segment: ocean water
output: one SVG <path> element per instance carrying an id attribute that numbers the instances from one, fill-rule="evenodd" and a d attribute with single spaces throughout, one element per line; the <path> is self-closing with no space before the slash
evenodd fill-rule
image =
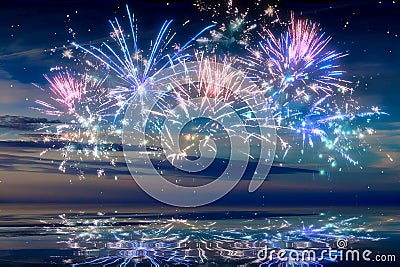
<path id="1" fill-rule="evenodd" d="M 151 208 L 116 205 L 48 205 L 18 204 L 9 205 L 1 204 L 0 209 L 0 266 L 245 266 L 399 266 L 400 220 L 398 207 L 360 207 L 356 208 L 342 207 L 323 208 L 319 207 L 274 207 L 257 210 L 250 208 L 207 207 L 196 209 Z M 305 250 L 313 250 L 318 255 L 314 258 L 300 258 L 283 259 L 274 254 L 267 258 L 263 258 L 259 251 L 284 249 L 288 253 L 297 252 L 293 255 L 303 255 Z M 344 251 L 356 250 L 361 253 L 367 250 L 371 251 L 370 260 L 334 257 L 338 250 Z M 376 262 L 376 255 L 386 258 L 386 262 Z M 329 251 L 330 255 L 320 255 L 323 250 Z"/>

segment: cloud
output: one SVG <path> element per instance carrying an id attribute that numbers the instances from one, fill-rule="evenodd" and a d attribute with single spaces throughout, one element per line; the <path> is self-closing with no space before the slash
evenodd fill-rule
<path id="1" fill-rule="evenodd" d="M 149 197 L 136 185 L 123 161 L 123 156 L 122 152 L 116 152 L 117 166 L 112 166 L 106 161 L 83 160 L 82 164 L 86 179 L 81 179 L 77 174 L 73 164 L 64 175 L 59 171 L 58 167 L 63 158 L 57 147 L 47 153 L 40 155 L 43 150 L 42 144 L 0 142 L 0 202 L 99 202 L 123 202 L 148 204 L 156 202 Z M 315 199 L 335 204 L 337 198 L 344 203 L 351 203 L 371 200 L 371 196 L 380 196 L 379 201 L 392 200 L 399 189 L 398 176 L 394 170 L 385 170 L 384 174 L 380 174 L 380 169 L 369 168 L 362 171 L 356 168 L 333 174 L 331 178 L 299 169 L 281 168 L 272 168 L 269 178 L 257 192 L 253 194 L 247 193 L 249 179 L 243 179 L 234 191 L 227 196 L 222 203 L 254 204 L 257 198 L 265 195 L 267 203 L 315 203 Z M 187 181 L 192 181 L 194 177 L 200 183 L 207 183 L 214 179 L 211 175 L 194 176 L 189 174 Z M 178 179 L 183 178 L 182 173 L 164 167 L 163 171 L 172 178 Z M 146 176 L 146 166 L 138 166 L 137 171 Z M 104 169 L 107 176 L 97 177 L 98 168 Z M 356 193 L 367 195 L 362 199 L 355 197 Z M 117 181 L 113 178 L 117 176 Z"/>
<path id="2" fill-rule="evenodd" d="M 22 116 L 3 115 L 5 116 L 0 116 L 0 128 L 4 128 L 8 129 L 25 131 L 34 130 L 38 128 L 38 124 L 42 125 L 47 124 L 54 124 L 61 123 L 61 121 L 57 120 L 49 120 L 45 118 L 33 118 Z"/>

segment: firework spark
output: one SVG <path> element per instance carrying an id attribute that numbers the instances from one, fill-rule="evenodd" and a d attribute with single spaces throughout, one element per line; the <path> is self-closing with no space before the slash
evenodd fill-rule
<path id="1" fill-rule="evenodd" d="M 270 5 L 266 5 L 261 0 L 253 1 L 250 7 L 244 9 L 240 7 L 236 1 L 230 0 L 221 1 L 215 4 L 206 3 L 200 0 L 193 4 L 201 11 L 205 11 L 211 14 L 211 18 L 217 27 L 211 30 L 208 37 L 205 36 L 198 39 L 198 43 L 204 48 L 213 54 L 218 53 L 236 54 L 245 48 L 249 47 L 254 40 L 255 33 L 261 27 L 279 22 L 276 10 Z"/>

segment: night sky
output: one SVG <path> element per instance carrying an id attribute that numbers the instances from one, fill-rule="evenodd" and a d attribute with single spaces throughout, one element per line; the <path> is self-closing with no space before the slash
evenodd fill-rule
<path id="1" fill-rule="evenodd" d="M 342 173 L 332 170 L 328 175 L 320 175 L 318 163 L 311 156 L 299 164 L 289 158 L 284 167 L 279 168 L 279 162 L 262 187 L 254 194 L 246 193 L 246 180 L 229 195 L 216 203 L 223 205 L 235 204 L 248 205 L 293 205 L 297 204 L 318 205 L 360 205 L 399 204 L 400 178 L 398 163 L 400 159 L 400 89 L 400 1 L 320 1 L 319 5 L 309 1 L 279 1 L 278 8 L 283 17 L 288 16 L 291 10 L 300 16 L 319 22 L 324 31 L 333 38 L 329 46 L 333 49 L 350 54 L 340 60 L 346 78 L 356 85 L 355 95 L 364 106 L 376 106 L 391 115 L 382 117 L 374 126 L 376 133 L 371 140 L 376 149 L 367 154 L 360 155 L 364 163 L 362 168 L 344 165 Z M 176 42 L 183 42 L 203 28 L 210 24 L 207 13 L 200 13 L 190 1 L 172 1 L 168 3 L 159 1 L 2 1 L 0 5 L 0 117 L 6 115 L 16 115 L 34 118 L 43 117 L 38 111 L 30 109 L 44 93 L 32 84 L 47 86 L 44 76 L 52 67 L 75 64 L 74 58 L 68 59 L 61 55 L 74 41 L 83 44 L 99 44 L 107 39 L 111 30 L 108 21 L 116 16 L 122 20 L 126 17 L 125 2 L 138 18 L 140 42 L 148 43 L 166 19 L 174 19 L 174 29 L 177 33 Z M 112 169 L 110 177 L 102 178 L 95 176 L 82 180 L 72 174 L 60 174 L 57 163 L 51 163 L 51 156 L 58 160 L 56 153 L 43 158 L 39 154 L 42 149 L 6 143 L 14 126 L 0 122 L 0 128 L 0 202 L 81 202 L 96 203 L 121 202 L 151 204 L 156 203 L 137 187 L 126 172 Z M 116 172 L 120 178 L 117 182 L 114 178 Z M 189 19 L 189 23 L 184 27 L 180 26 Z M 246 1 L 242 1 L 241 6 L 245 6 Z"/>

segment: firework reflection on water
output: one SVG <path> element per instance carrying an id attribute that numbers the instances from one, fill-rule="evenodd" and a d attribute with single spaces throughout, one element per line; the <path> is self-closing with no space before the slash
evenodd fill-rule
<path id="1" fill-rule="evenodd" d="M 81 214 L 77 216 L 60 215 L 62 227 L 56 228 L 49 228 L 47 231 L 65 235 L 68 239 L 64 241 L 69 248 L 74 250 L 76 255 L 73 266 L 98 265 L 109 266 L 127 266 L 138 263 L 151 264 L 157 266 L 168 264 L 184 264 L 188 265 L 210 263 L 261 264 L 256 254 L 264 248 L 293 250 L 312 249 L 319 251 L 326 249 L 337 249 L 336 240 L 346 240 L 350 246 L 364 245 L 384 239 L 374 232 L 375 224 L 365 222 L 362 217 L 341 217 L 329 216 L 322 214 L 302 219 L 298 216 L 292 217 L 276 217 L 263 219 L 262 213 L 253 213 L 256 219 L 205 220 L 174 219 L 158 218 L 148 219 L 139 215 L 137 218 L 115 217 L 102 214 L 92 217 Z M 309 261 L 307 266 L 323 266 L 324 261 L 318 262 Z M 271 266 L 278 266 L 279 262 L 276 257 L 267 262 Z"/>

